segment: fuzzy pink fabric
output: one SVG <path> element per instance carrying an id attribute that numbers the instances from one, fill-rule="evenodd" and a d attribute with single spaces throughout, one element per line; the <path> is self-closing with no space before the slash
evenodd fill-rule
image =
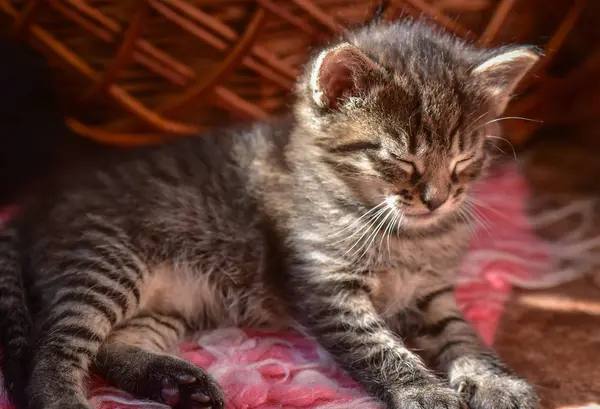
<path id="1" fill-rule="evenodd" d="M 314 342 L 294 333 L 275 333 L 246 329 L 228 328 L 203 334 L 181 345 L 181 355 L 208 370 L 223 385 L 228 401 L 228 409 L 273 409 L 277 408 L 348 409 L 373 409 L 381 407 L 378 403 L 366 396 L 354 382 L 330 360 Z M 461 284 L 457 292 L 457 298 L 467 318 L 473 323 L 487 343 L 491 343 L 512 283 L 531 279 L 534 275 L 550 268 L 547 250 L 533 235 L 523 211 L 524 200 L 527 193 L 526 185 L 514 167 L 508 166 L 497 171 L 478 187 L 476 196 L 477 214 L 480 221 L 474 228 L 475 235 L 462 269 Z M 108 409 L 131 408 L 168 408 L 161 404 L 136 400 L 131 396 L 109 387 L 98 380 L 92 380 L 90 399 L 95 408 Z M 0 409 L 9 409 L 8 402 L 0 400 Z"/>

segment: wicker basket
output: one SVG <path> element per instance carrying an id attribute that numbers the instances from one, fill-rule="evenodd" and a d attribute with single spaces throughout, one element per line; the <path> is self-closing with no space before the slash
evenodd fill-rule
<path id="1" fill-rule="evenodd" d="M 18 39 L 25 39 L 48 56 L 55 73 L 60 96 L 69 114 L 68 123 L 75 132 L 103 143 L 123 145 L 147 144 L 194 133 L 235 118 L 264 119 L 286 106 L 296 77 L 311 48 L 334 35 L 343 35 L 344 30 L 373 18 L 378 9 L 389 21 L 405 16 L 424 17 L 463 37 L 485 45 L 509 42 L 532 42 L 545 48 L 546 56 L 534 73 L 523 82 L 527 95 L 510 106 L 510 115 L 522 115 L 536 106 L 540 98 L 536 85 L 546 79 L 546 68 L 561 47 L 585 6 L 585 0 L 562 1 L 554 0 L 552 7 L 539 8 L 540 2 L 532 0 L 401 0 L 387 2 L 364 0 L 28 0 L 0 0 L 0 26 L 9 27 L 6 34 Z M 518 131 L 523 134 L 532 133 L 536 123 Z M 542 45 L 538 38 L 548 39 Z"/>

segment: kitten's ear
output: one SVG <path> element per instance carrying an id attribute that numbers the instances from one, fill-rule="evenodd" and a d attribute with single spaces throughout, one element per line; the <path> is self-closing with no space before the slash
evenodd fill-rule
<path id="1" fill-rule="evenodd" d="M 332 109 L 336 109 L 341 106 L 351 98 L 363 95 L 376 79 L 384 75 L 384 70 L 377 64 L 366 56 L 356 47 L 348 43 L 344 43 L 324 51 L 318 56 L 311 72 L 310 80 L 311 96 L 313 100 L 319 107 Z"/>
<path id="2" fill-rule="evenodd" d="M 474 77 L 484 86 L 496 101 L 498 114 L 503 112 L 510 99 L 511 95 L 520 81 L 539 60 L 540 55 L 536 53 L 530 48 L 523 47 L 521 48 L 514 48 L 493 56 L 472 69 L 471 74 Z"/>

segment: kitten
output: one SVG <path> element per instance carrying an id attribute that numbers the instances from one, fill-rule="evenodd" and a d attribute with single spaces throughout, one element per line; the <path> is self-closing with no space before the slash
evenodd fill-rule
<path id="1" fill-rule="evenodd" d="M 392 408 L 460 408 L 464 399 L 475 409 L 534 408 L 537 399 L 531 387 L 505 367 L 493 351 L 484 346 L 456 307 L 453 292 L 457 270 L 468 241 L 469 190 L 484 173 L 490 159 L 485 133 L 498 134 L 492 121 L 502 112 L 516 84 L 539 58 L 523 46 L 483 51 L 414 23 L 373 24 L 350 34 L 347 39 L 324 49 L 311 61 L 297 86 L 297 100 L 292 117 L 274 125 L 256 124 L 249 129 L 224 131 L 157 147 L 125 152 L 69 175 L 38 198 L 0 235 L 0 304 L 6 385 L 20 409 L 89 409 L 85 391 L 87 371 L 93 368 L 115 386 L 139 396 L 180 408 L 224 407 L 225 398 L 219 386 L 204 370 L 171 354 L 174 346 L 188 332 L 225 325 L 292 327 L 314 338 L 369 392 Z M 434 374 L 425 363 L 447 376 L 447 382 Z M 420 357 L 406 347 L 404 342 L 420 352 Z"/>

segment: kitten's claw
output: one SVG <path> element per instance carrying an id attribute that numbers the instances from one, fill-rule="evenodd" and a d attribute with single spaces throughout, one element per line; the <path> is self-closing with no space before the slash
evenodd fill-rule
<path id="1" fill-rule="evenodd" d="M 179 403 L 180 399 L 180 394 L 178 385 L 169 378 L 164 378 L 161 382 L 162 386 L 160 396 L 164 402 L 168 405 L 173 407 Z"/>
<path id="2" fill-rule="evenodd" d="M 200 403 L 206 404 L 210 402 L 211 400 L 211 398 L 207 395 L 203 393 L 195 392 L 197 393 L 192 393 L 190 396 L 191 399 L 196 401 Z"/>
<path id="3" fill-rule="evenodd" d="M 449 387 L 436 383 L 415 387 L 410 387 L 402 391 L 398 400 L 397 409 L 463 409 L 465 406 L 459 394 Z"/>
<path id="4" fill-rule="evenodd" d="M 456 365 L 450 376 L 450 385 L 468 402 L 471 409 L 535 409 L 538 401 L 535 391 L 525 380 L 511 374 L 500 374 L 496 371 L 485 368 L 485 362 L 470 361 L 467 366 L 464 361 Z"/>
<path id="5" fill-rule="evenodd" d="M 196 377 L 189 375 L 183 374 L 185 375 L 179 375 L 178 378 L 179 383 L 184 384 L 189 384 L 193 383 L 197 381 Z"/>
<path id="6" fill-rule="evenodd" d="M 459 382 L 458 389 L 465 400 L 468 402 L 471 409 L 534 409 L 537 405 L 537 397 L 531 386 L 524 380 L 516 377 L 491 375 L 489 376 L 482 375 L 474 378 L 468 378 L 457 380 Z"/>

